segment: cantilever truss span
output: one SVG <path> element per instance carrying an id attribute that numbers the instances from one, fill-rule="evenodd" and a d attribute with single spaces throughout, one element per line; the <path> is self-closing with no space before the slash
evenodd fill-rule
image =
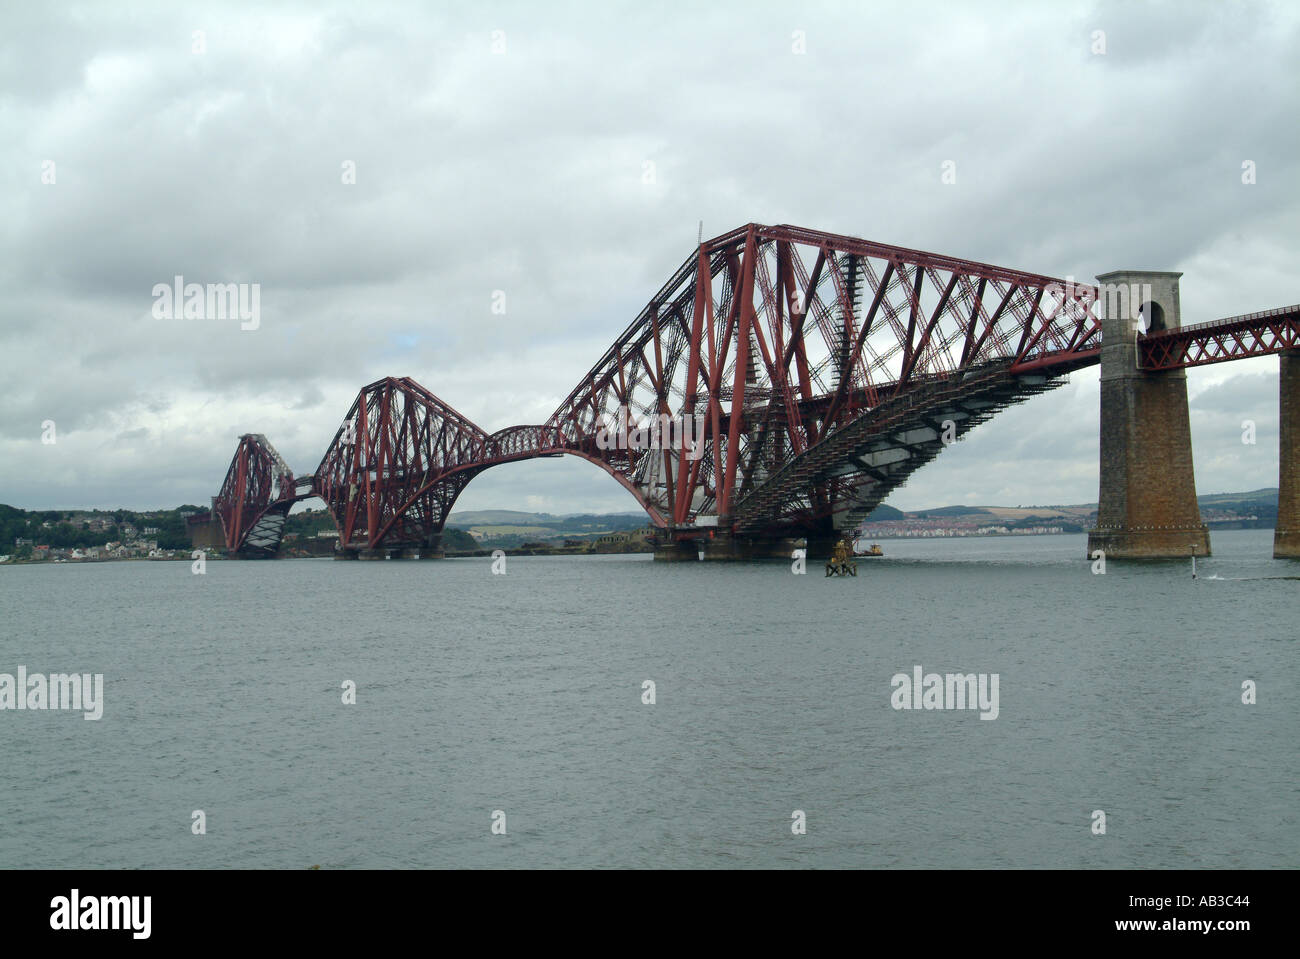
<path id="1" fill-rule="evenodd" d="M 461 491 L 480 472 L 500 463 L 561 454 L 580 456 L 607 471 L 635 497 L 665 539 L 690 540 L 708 532 L 777 537 L 819 534 L 852 525 L 951 442 L 1001 409 L 1065 382 L 1068 372 L 1098 362 L 1102 343 L 1095 288 L 992 265 L 795 227 L 750 224 L 699 244 L 543 424 L 515 426 L 489 434 L 410 378 L 385 378 L 363 388 L 312 477 L 295 480 L 263 436 L 243 437 L 217 506 L 229 547 L 265 553 L 279 543 L 275 517 L 305 495 L 324 498 L 346 549 L 437 545 L 447 516 Z M 1160 368 L 1295 347 L 1298 310 L 1291 308 L 1141 338 L 1144 363 Z"/>

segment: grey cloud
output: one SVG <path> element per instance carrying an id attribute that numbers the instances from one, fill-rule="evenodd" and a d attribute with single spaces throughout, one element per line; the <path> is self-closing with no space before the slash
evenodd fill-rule
<path id="1" fill-rule="evenodd" d="M 488 429 L 545 418 L 691 249 L 701 219 L 708 236 L 747 222 L 788 222 L 1089 281 L 1098 272 L 1129 266 L 1184 270 L 1184 310 L 1189 321 L 1289 303 L 1300 172 L 1299 94 L 1290 74 L 1300 52 L 1300 15 L 1289 4 L 713 4 L 666 18 L 659 9 L 635 3 L 557 6 L 501 3 L 455 9 L 288 3 L 227 10 L 149 2 L 125 7 L 63 4 L 8 7 L 0 14 L 0 500 L 26 506 L 203 501 L 217 489 L 240 432 L 265 432 L 298 470 L 312 469 L 360 386 L 385 375 L 411 375 Z M 1057 499 L 1086 500 L 1096 496 L 1095 396 L 1076 384 L 1006 412 L 920 472 L 895 498 L 922 507 L 974 494 L 986 502 L 1058 488 Z M 550 496 L 555 511 L 628 508 L 625 492 L 588 464 L 559 461 L 488 471 L 464 494 L 476 506 L 519 506 L 526 495 Z M 156 320 L 150 314 L 154 283 L 256 282 L 261 290 L 261 326 L 244 332 L 232 321 Z M 1238 374 L 1192 372 L 1194 428 L 1207 444 L 1226 435 L 1237 405 L 1254 403 L 1264 430 L 1263 387 L 1230 387 Z M 1198 481 L 1244 485 L 1268 470 L 1262 439 L 1255 459 L 1198 453 Z M 41 421 L 53 417 L 60 426 L 60 449 L 34 457 Z M 503 317 L 488 311 L 493 290 L 505 290 L 509 310 Z M 1241 183 L 1241 162 L 1257 163 L 1258 184 Z M 1106 30 L 1107 54 L 1089 50 L 1093 30 Z M 940 163 L 957 163 L 957 184 L 940 182 Z M 1229 376 L 1216 399 L 1196 385 Z M 205 30 L 206 52 L 191 54 L 191 32 Z M 791 54 L 792 31 L 803 30 L 807 54 Z M 491 31 L 504 29 L 504 55 L 491 53 Z M 40 182 L 45 160 L 55 160 L 55 185 Z M 342 163 L 356 163 L 356 185 L 342 183 Z"/>

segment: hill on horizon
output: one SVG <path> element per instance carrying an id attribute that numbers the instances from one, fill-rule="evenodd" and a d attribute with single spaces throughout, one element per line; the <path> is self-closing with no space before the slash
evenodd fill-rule
<path id="1" fill-rule="evenodd" d="M 604 513 L 570 513 L 556 514 L 505 509 L 483 509 L 452 512 L 446 523 L 447 527 L 507 526 L 572 527 L 587 524 L 607 525 L 614 521 L 620 529 L 648 524 L 648 516 L 639 510 Z M 1019 506 L 972 505 L 954 504 L 938 507 L 904 511 L 883 502 L 863 522 L 881 522 L 925 515 L 938 517 L 980 514 L 1002 515 L 1075 516 L 1097 510 L 1097 502 L 1085 503 Z M 1277 487 L 1267 487 L 1254 490 L 1197 495 L 1201 507 L 1222 507 L 1260 504 L 1276 510 L 1279 491 Z M 156 510 L 103 510 L 99 509 L 31 510 L 0 504 L 0 519 L 6 510 L 15 515 L 46 517 L 58 513 L 61 517 L 70 513 L 108 514 L 121 513 L 133 517 L 187 510 L 201 513 L 207 506 L 185 506 Z M 313 512 L 313 507 L 302 512 Z"/>
<path id="2" fill-rule="evenodd" d="M 463 527 L 490 525 L 534 526 L 553 526 L 563 521 L 567 521 L 563 526 L 587 517 L 598 517 L 605 519 L 627 517 L 634 517 L 648 522 L 645 512 L 633 511 L 594 514 L 582 513 L 554 514 L 502 509 L 476 510 L 457 511 L 450 514 L 446 522 L 446 526 Z"/>
<path id="3" fill-rule="evenodd" d="M 1030 516 L 1071 518 L 1097 511 L 1098 505 L 1095 501 L 1090 503 L 1014 506 L 949 506 L 916 510 L 901 511 L 882 504 L 863 522 L 876 522 L 923 516 L 934 517 L 986 514 L 1002 518 L 1024 518 Z M 1244 492 L 1229 492 L 1197 495 L 1199 507 L 1216 507 L 1264 506 L 1276 511 L 1279 491 L 1275 486 Z"/>
<path id="4" fill-rule="evenodd" d="M 937 517 L 985 514 L 993 517 L 1010 518 L 1025 516 L 1058 517 L 1076 517 L 1096 511 L 1098 503 L 1022 505 L 1012 506 L 954 504 L 938 507 L 914 510 L 901 510 L 885 503 L 878 506 L 863 522 L 881 522 L 923 515 Z M 644 519 L 644 514 L 637 511 L 589 514 L 556 514 L 500 509 L 456 511 L 448 517 L 447 525 L 453 527 L 468 527 L 490 525 L 535 526 L 571 525 L 574 520 L 593 517 L 609 520 L 615 518 Z M 1198 503 L 1204 507 L 1258 503 L 1269 504 L 1276 510 L 1278 487 L 1267 487 L 1249 491 L 1213 493 L 1198 495 Z"/>

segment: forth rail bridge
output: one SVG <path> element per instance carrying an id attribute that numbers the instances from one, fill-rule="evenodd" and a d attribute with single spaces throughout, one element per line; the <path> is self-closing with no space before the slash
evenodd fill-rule
<path id="1" fill-rule="evenodd" d="M 1185 368 L 1277 352 L 1280 356 L 1280 494 L 1274 556 L 1300 557 L 1300 305 L 1187 326 L 1181 324 L 1177 272 L 1125 271 L 1100 275 L 1093 287 L 977 262 L 790 226 L 747 225 L 700 243 L 543 424 L 512 426 L 489 434 L 413 379 L 388 377 L 363 387 L 313 474 L 296 477 L 263 434 L 243 435 L 209 516 L 192 518 L 195 537 L 246 558 L 277 556 L 288 511 L 301 499 L 321 498 L 337 524 L 340 558 L 440 558 L 443 526 L 458 496 L 480 472 L 498 465 L 539 457 L 575 455 L 606 471 L 636 498 L 657 531 L 656 559 L 745 559 L 788 555 L 802 541 L 815 559 L 948 444 L 1006 407 L 1067 382 L 1070 371 L 1101 364 L 1099 515 L 1087 547 L 1117 558 L 1209 555 L 1211 544 L 1195 498 Z M 699 423 L 694 445 L 609 443 L 608 430 L 624 422 L 634 433 L 653 422 Z"/>

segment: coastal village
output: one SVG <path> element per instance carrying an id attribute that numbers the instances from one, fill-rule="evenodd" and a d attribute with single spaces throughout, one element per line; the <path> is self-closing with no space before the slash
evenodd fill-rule
<path id="1" fill-rule="evenodd" d="M 189 558 L 190 550 L 174 540 L 159 542 L 169 534 L 162 525 L 136 525 L 127 522 L 117 523 L 111 515 L 73 511 L 61 513 L 59 520 L 44 519 L 34 531 L 29 521 L 26 536 L 15 536 L 0 548 L 6 548 L 6 554 L 0 554 L 0 563 L 19 562 L 74 562 L 137 559 L 172 559 Z M 168 511 L 183 520 L 195 511 Z M 70 538 L 75 541 L 73 545 L 66 543 Z"/>

